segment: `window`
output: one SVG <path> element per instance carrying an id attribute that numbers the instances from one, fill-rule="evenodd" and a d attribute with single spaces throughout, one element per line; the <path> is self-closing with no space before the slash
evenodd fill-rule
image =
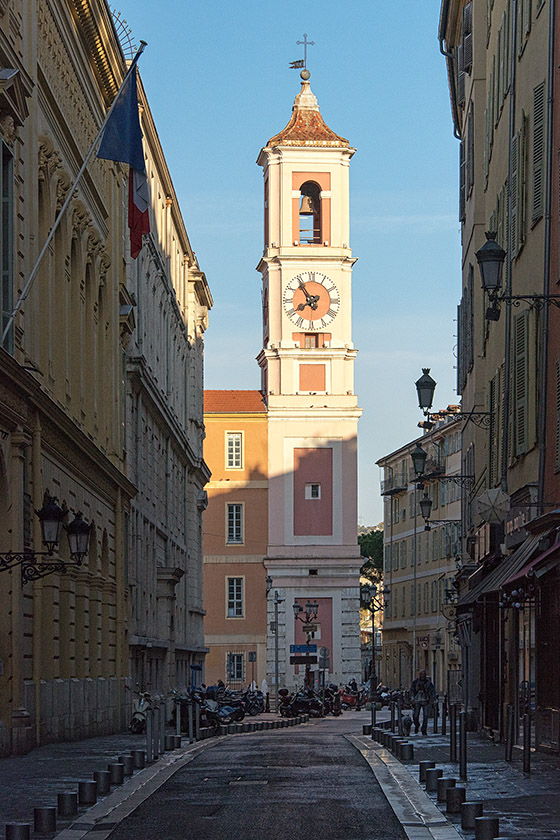
<path id="1" fill-rule="evenodd" d="M 3 333 L 13 308 L 13 179 L 12 156 L 8 148 L 2 143 L 1 179 L 0 184 L 1 212 L 0 259 L 1 272 L 0 295 L 0 317 L 1 335 Z M 13 352 L 13 325 L 5 339 L 4 348 L 9 352 Z"/>
<path id="2" fill-rule="evenodd" d="M 245 657 L 244 653 L 237 653 L 227 652 L 227 679 L 231 681 L 243 681 L 245 677 Z"/>
<path id="3" fill-rule="evenodd" d="M 319 347 L 318 341 L 319 337 L 317 334 L 305 334 L 304 339 L 304 347 L 307 349 L 311 349 Z"/>
<path id="4" fill-rule="evenodd" d="M 534 106 L 533 111 L 533 157 L 532 161 L 533 173 L 533 184 L 532 225 L 534 226 L 543 215 L 544 209 L 544 192 L 543 188 L 545 156 L 545 83 L 541 82 L 533 91 Z"/>
<path id="5" fill-rule="evenodd" d="M 227 544 L 243 544 L 243 505 L 239 503 L 227 504 Z"/>
<path id="6" fill-rule="evenodd" d="M 303 184 L 300 189 L 301 195 L 299 213 L 299 240 L 300 244 L 312 244 L 321 242 L 321 208 L 320 187 L 314 182 L 308 181 Z"/>
<path id="7" fill-rule="evenodd" d="M 243 451 L 242 440 L 243 436 L 241 432 L 228 432 L 226 435 L 226 469 L 242 469 L 243 465 Z"/>
<path id="8" fill-rule="evenodd" d="M 305 499 L 310 500 L 321 499 L 321 483 L 311 483 L 305 485 Z"/>
<path id="9" fill-rule="evenodd" d="M 243 599 L 243 578 L 239 577 L 227 577 L 227 618 L 236 618 L 244 616 Z"/>

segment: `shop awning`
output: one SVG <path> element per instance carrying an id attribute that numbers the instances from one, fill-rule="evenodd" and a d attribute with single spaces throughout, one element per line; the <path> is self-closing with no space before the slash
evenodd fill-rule
<path id="1" fill-rule="evenodd" d="M 527 565 L 537 548 L 542 535 L 528 537 L 512 554 L 502 560 L 500 564 L 460 598 L 457 604 L 458 608 L 476 603 L 484 594 L 499 591 L 501 587 Z M 478 575 L 478 571 L 473 574 Z"/>
<path id="2" fill-rule="evenodd" d="M 560 542 L 555 542 L 551 547 L 532 558 L 518 571 L 512 575 L 504 582 L 503 586 L 509 586 L 525 578 L 527 575 L 534 574 L 537 578 L 549 571 L 560 562 Z"/>

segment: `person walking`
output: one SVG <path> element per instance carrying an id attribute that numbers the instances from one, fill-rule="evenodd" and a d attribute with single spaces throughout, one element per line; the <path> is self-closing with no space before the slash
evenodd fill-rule
<path id="1" fill-rule="evenodd" d="M 412 682 L 411 689 L 411 697 L 413 705 L 413 718 L 415 729 L 415 733 L 418 733 L 420 725 L 420 715 L 422 712 L 422 719 L 421 728 L 422 734 L 427 735 L 427 723 L 430 709 L 434 702 L 435 698 L 435 687 L 427 675 L 425 670 L 421 670 L 417 678 Z"/>

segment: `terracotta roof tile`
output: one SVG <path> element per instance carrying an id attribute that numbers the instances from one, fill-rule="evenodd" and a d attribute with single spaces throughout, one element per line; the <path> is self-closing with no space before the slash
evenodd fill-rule
<path id="1" fill-rule="evenodd" d="M 280 145 L 346 147 L 350 146 L 348 140 L 338 135 L 327 126 L 319 112 L 312 110 L 294 110 L 287 126 L 279 133 L 270 139 L 267 145 Z"/>
<path id="2" fill-rule="evenodd" d="M 204 413 L 252 413 L 257 412 L 262 413 L 266 413 L 267 409 L 260 391 L 256 390 L 204 390 Z"/>

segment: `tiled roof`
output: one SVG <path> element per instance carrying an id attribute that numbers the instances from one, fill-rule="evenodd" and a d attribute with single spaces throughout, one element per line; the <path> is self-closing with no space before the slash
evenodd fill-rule
<path id="1" fill-rule="evenodd" d="M 304 79 L 300 93 L 296 96 L 291 117 L 288 124 L 283 130 L 268 141 L 268 146 L 280 145 L 305 146 L 349 147 L 348 140 L 338 135 L 328 127 L 320 113 L 316 98 L 310 89 L 309 82 Z"/>
<path id="2" fill-rule="evenodd" d="M 257 390 L 204 390 L 204 413 L 251 413 L 255 412 L 266 413 L 267 410 L 261 392 Z"/>
<path id="3" fill-rule="evenodd" d="M 348 147 L 348 140 L 338 135 L 328 127 L 319 111 L 307 110 L 294 110 L 287 126 L 281 132 L 270 139 L 267 145 L 317 146 L 340 147 Z"/>

